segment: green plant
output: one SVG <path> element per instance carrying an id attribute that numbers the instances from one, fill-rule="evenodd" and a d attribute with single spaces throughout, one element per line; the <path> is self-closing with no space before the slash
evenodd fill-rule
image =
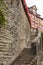
<path id="1" fill-rule="evenodd" d="M 4 0 L 0 0 L 1 4 L 3 1 Z"/>
<path id="2" fill-rule="evenodd" d="M 6 5 L 4 1 L 5 0 L 0 0 L 0 7 L 5 6 L 6 6 Z"/>
<path id="3" fill-rule="evenodd" d="M 4 4 L 4 1 L 2 0 L 0 0 L 0 27 L 5 26 L 5 20 L 6 22 L 3 11 L 3 7 L 6 7 L 2 4 Z"/>
<path id="4" fill-rule="evenodd" d="M 2 10 L 0 10 L 0 27 L 5 25 L 5 21 L 6 21 Z"/>

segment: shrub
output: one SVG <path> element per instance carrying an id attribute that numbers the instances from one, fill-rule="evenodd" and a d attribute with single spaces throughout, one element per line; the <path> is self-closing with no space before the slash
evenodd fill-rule
<path id="1" fill-rule="evenodd" d="M 0 10 L 0 27 L 5 25 L 5 21 L 6 21 L 2 10 Z"/>
<path id="2" fill-rule="evenodd" d="M 3 2 L 3 0 L 0 0 L 0 2 Z"/>

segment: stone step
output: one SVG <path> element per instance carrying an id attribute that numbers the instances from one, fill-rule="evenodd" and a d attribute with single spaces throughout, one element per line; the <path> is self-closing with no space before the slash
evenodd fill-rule
<path id="1" fill-rule="evenodd" d="M 36 56 L 30 63 L 30 65 L 34 65 L 32 64 L 35 63 L 37 60 Z"/>
<path id="2" fill-rule="evenodd" d="M 29 48 L 25 48 L 16 59 L 13 64 L 12 62 L 12 65 L 18 65 L 16 64 L 20 65 L 18 64 L 23 65 L 29 65 L 33 63 L 34 61 L 35 63 L 36 57 L 35 59 L 35 55 L 32 55 L 30 49 Z"/>

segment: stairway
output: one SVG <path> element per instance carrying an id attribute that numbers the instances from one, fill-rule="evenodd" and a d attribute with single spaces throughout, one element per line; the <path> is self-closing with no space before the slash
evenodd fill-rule
<path id="1" fill-rule="evenodd" d="M 37 65 L 37 63 L 36 56 L 30 63 L 29 65 Z"/>
<path id="2" fill-rule="evenodd" d="M 37 36 L 36 31 L 37 30 L 33 31 L 35 30 L 31 30 L 31 40 L 32 40 Z"/>
<path id="3" fill-rule="evenodd" d="M 28 48 L 24 48 L 24 49 L 21 53 L 11 65 L 34 65 L 32 64 L 37 65 L 37 63 L 36 56 L 32 54 L 30 49 Z"/>

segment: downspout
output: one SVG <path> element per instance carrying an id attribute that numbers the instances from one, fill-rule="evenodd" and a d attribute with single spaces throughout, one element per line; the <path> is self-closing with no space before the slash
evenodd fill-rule
<path id="1" fill-rule="evenodd" d="M 26 0 L 21 0 L 23 7 L 27 17 L 30 24 L 30 28 L 31 26 L 31 19 L 28 7 L 26 3 Z"/>

